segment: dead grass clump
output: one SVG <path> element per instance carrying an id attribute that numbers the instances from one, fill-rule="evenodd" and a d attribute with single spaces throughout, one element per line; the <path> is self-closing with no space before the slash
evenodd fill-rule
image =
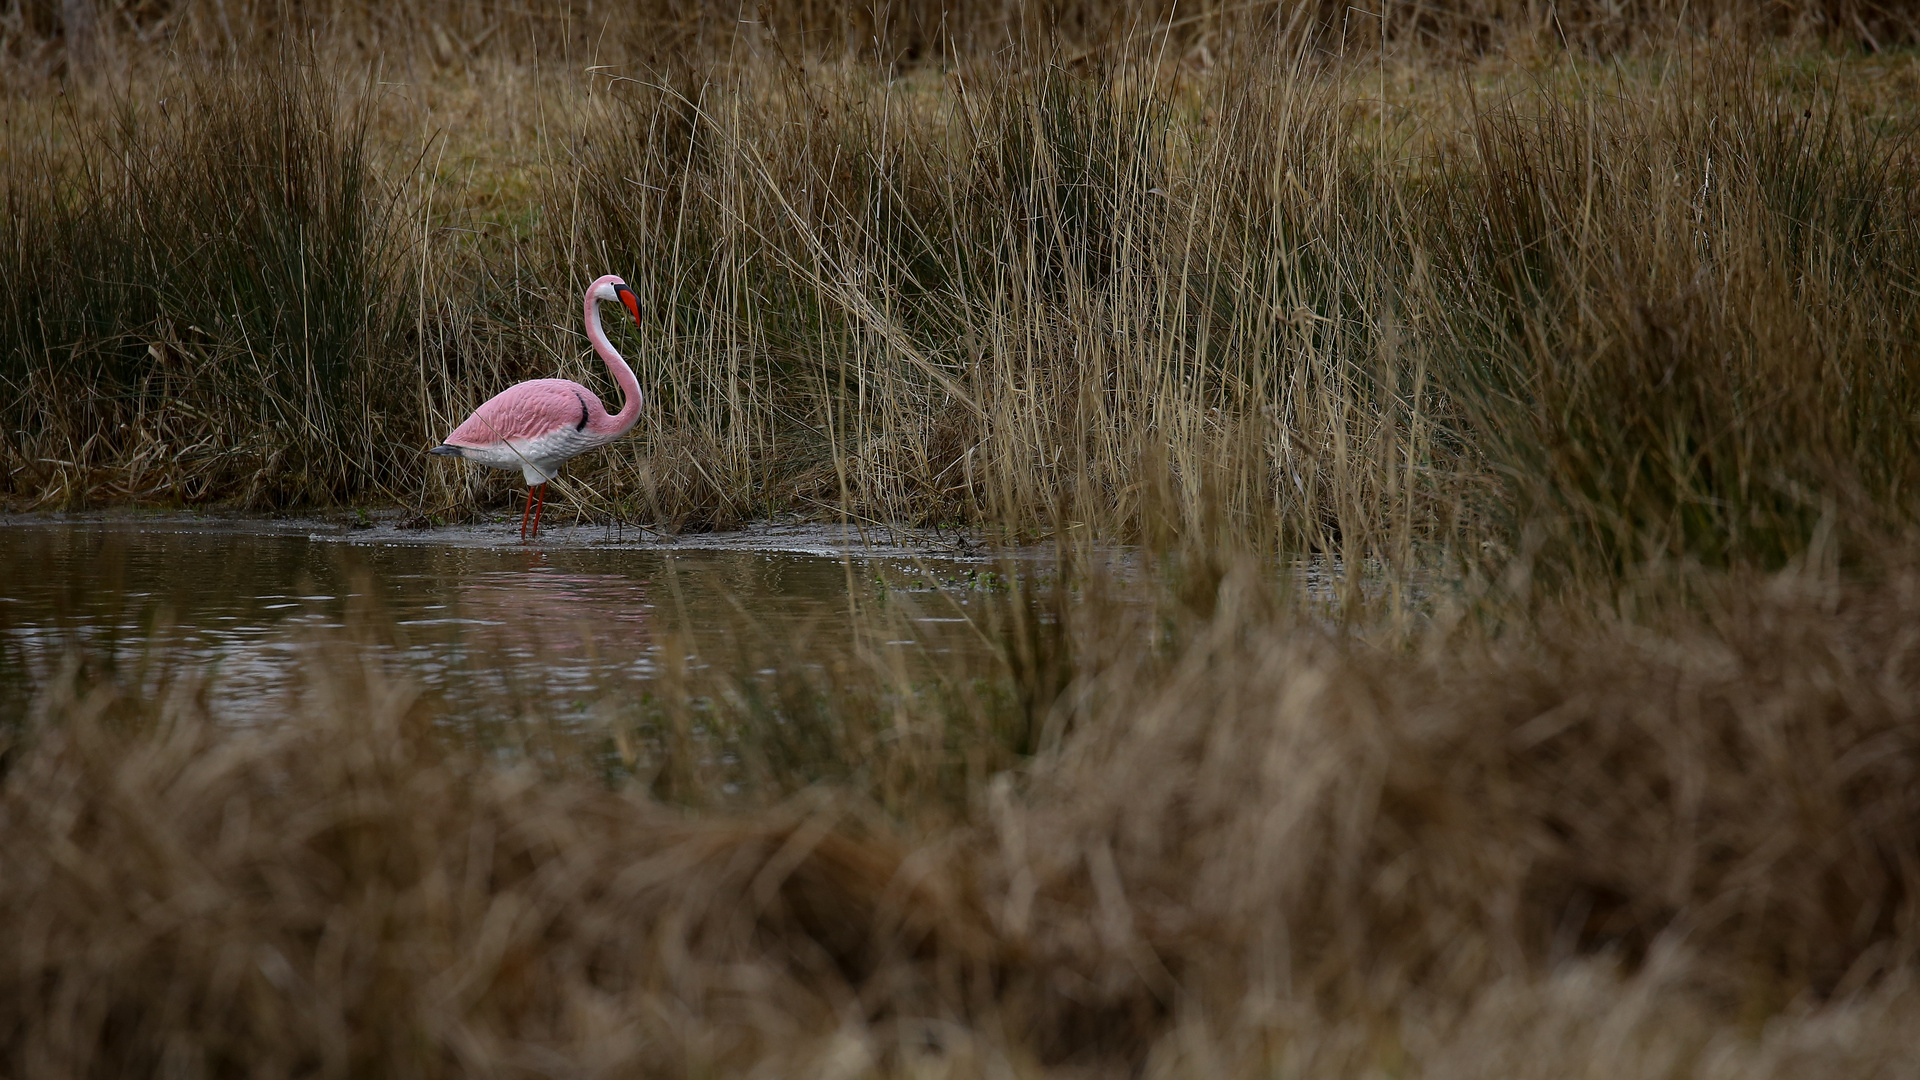
<path id="1" fill-rule="evenodd" d="M 339 106 L 339 89 L 325 76 L 291 66 L 285 74 L 258 68 L 208 73 L 162 82 L 159 102 L 123 98 L 73 107 L 40 146 L 11 146 L 5 160 L 5 300 L 0 312 L 9 486 L 36 504 L 68 505 L 96 500 L 199 502 L 235 498 L 256 506 L 341 499 L 387 471 L 392 449 L 379 437 L 395 404 L 376 394 L 367 360 L 387 328 L 386 235 L 366 156 L 367 131 Z"/>
<path id="2" fill-rule="evenodd" d="M 1602 618 L 1572 610 L 1522 640 L 1437 628 L 1412 652 L 1340 639 L 1261 604 L 1245 571 L 1226 575 L 1215 610 L 1156 648 L 1146 606 L 1082 623 L 1062 681 L 1009 661 L 1000 700 L 1046 682 L 1030 763 L 969 778 L 960 813 L 915 813 L 911 791 L 949 799 L 941 785 L 891 787 L 896 825 L 865 809 L 859 739 L 839 744 L 844 779 L 759 808 L 677 810 L 608 784 L 597 749 L 544 743 L 540 771 L 469 751 L 400 685 L 316 652 L 306 695 L 274 729 L 223 728 L 184 686 L 138 701 L 106 685 L 53 685 L 0 779 L 0 839 L 11 856 L 0 905 L 15 933 L 0 948 L 0 1050 L 15 1070 L 49 1076 L 134 1070 L 465 1073 L 579 1069 L 869 1070 L 1084 1066 L 1265 1074 L 1284 1061 L 1308 1075 L 1346 1075 L 1370 1065 L 1437 1077 L 1538 1053 L 1561 1071 L 1607 1061 L 1622 1075 L 1785 1075 L 1846 1044 L 1833 1073 L 1892 1067 L 1912 1016 L 1920 750 L 1909 729 L 1920 685 L 1910 625 L 1920 584 L 1899 567 L 1870 589 L 1817 570 L 1727 581 L 1716 605 Z M 909 747 L 932 714 L 896 697 L 846 694 L 846 708 L 874 709 Z M 750 718 L 751 704 L 714 672 L 674 684 L 673 695 Z M 682 803 L 719 807 L 685 771 Z M 947 748 L 923 742 L 928 776 Z"/>
<path id="3" fill-rule="evenodd" d="M 1172 1033 L 1154 1051 L 1197 1071 L 1271 1068 L 1274 1057 L 1343 1072 L 1369 1060 L 1423 1076 L 1533 1053 L 1578 1072 L 1593 1054 L 1634 1075 L 1712 1075 L 1727 1062 L 1767 1060 L 1734 1032 L 1762 1016 L 1815 1015 L 1818 1005 L 1908 1000 L 1915 949 L 1920 747 L 1910 732 L 1920 669 L 1907 625 L 1920 594 L 1910 570 L 1865 590 L 1814 573 L 1729 583 L 1712 613 L 1551 619 L 1518 641 L 1435 636 L 1416 657 L 1397 658 L 1306 632 L 1263 629 L 1246 577 L 1223 582 L 1219 611 L 1168 664 L 1082 662 L 1052 722 L 1066 732 L 1025 778 L 990 790 L 980 893 L 996 927 L 1055 984 L 1162 1031 L 1197 1026 L 1194 1046 Z M 1387 1015 L 1399 1028 L 1389 1034 L 1301 1030 L 1323 1019 Z M 1890 1067 L 1885 1029 L 1858 1042 L 1864 1061 Z M 1519 1033 L 1540 1024 L 1561 1033 L 1558 1047 Z"/>
<path id="4" fill-rule="evenodd" d="M 576 263 L 642 266 L 675 362 L 654 371 L 665 412 L 713 438 L 708 468 L 733 499 L 808 486 L 793 463 L 831 461 L 840 505 L 875 521 L 980 517 L 1025 528 L 1081 527 L 1163 548 L 1313 550 L 1405 569 L 1441 550 L 1526 558 L 1566 579 L 1627 574 L 1650 558 L 1782 566 L 1828 527 L 1861 551 L 1909 523 L 1917 460 L 1905 432 L 1916 394 L 1910 345 L 1913 157 L 1905 124 L 1823 92 L 1794 89 L 1751 54 L 1712 50 L 1649 79 L 1620 73 L 1482 104 L 1471 87 L 1416 127 L 1377 121 L 1358 73 L 1246 50 L 1191 87 L 1155 81 L 1145 67 L 1080 78 L 1058 71 L 970 74 L 933 93 L 795 65 L 680 86 L 618 82 L 567 177 L 587 222 Z M 633 482 L 616 457 L 614 485 Z"/>
<path id="5" fill-rule="evenodd" d="M 1448 169 L 1431 197 L 1435 292 L 1458 347 L 1437 352 L 1438 379 L 1468 412 L 1469 439 L 1506 481 L 1507 544 L 1529 528 L 1568 575 L 1612 574 L 1655 558 L 1782 565 L 1823 530 L 1839 529 L 1850 548 L 1906 526 L 1920 465 L 1912 439 L 1889 421 L 1920 406 L 1909 341 L 1920 313 L 1909 277 L 1920 237 L 1911 227 L 1917 166 L 1910 129 L 1862 116 L 1836 94 L 1789 106 L 1747 57 L 1712 56 L 1657 96 L 1577 105 L 1550 100 L 1511 104 L 1476 118 L 1468 166 Z"/>
<path id="6" fill-rule="evenodd" d="M 1329 176 L 1335 199 L 1362 202 L 1329 88 L 1268 73 L 1219 90 L 1232 129 L 1215 134 L 1180 125 L 1181 104 L 1145 80 L 1076 78 L 1058 70 L 988 74 L 930 93 L 872 84 L 856 73 L 737 73 L 693 87 L 617 82 L 566 180 L 583 216 L 577 262 L 639 266 L 648 307 L 662 314 L 671 362 L 650 371 L 666 415 L 714 434 L 710 468 L 728 490 L 797 493 L 830 461 L 837 502 L 866 520 L 923 522 L 984 517 L 1026 528 L 1078 521 L 1106 535 L 1324 545 L 1346 532 L 1370 538 L 1405 505 L 1412 475 L 1374 467 L 1391 445 L 1424 459 L 1431 451 L 1430 420 L 1396 414 L 1392 393 L 1421 394 L 1413 362 L 1391 371 L 1391 389 L 1339 358 L 1377 351 L 1370 305 L 1385 284 L 1372 269 L 1321 262 L 1305 283 L 1278 272 L 1273 251 L 1323 225 L 1341 233 L 1339 255 L 1359 259 L 1381 247 L 1326 208 L 1276 226 L 1267 190 L 1275 161 L 1299 151 L 1333 159 L 1298 166 L 1310 183 Z M 1430 512 L 1397 516 L 1431 530 Z"/>
<path id="7" fill-rule="evenodd" d="M 123 1075 L 175 1069 L 194 1075 L 432 1075 L 538 1071 L 544 1068 L 713 1070 L 784 1060 L 796 1072 L 835 1050 L 834 1031 L 965 998 L 989 946 L 945 872 L 852 818 L 829 797 L 739 820 L 699 819 L 601 787 L 583 775 L 559 784 L 455 748 L 405 689 L 338 663 L 317 668 L 311 697 L 272 730 L 227 730 L 182 687 L 155 704 L 128 700 L 108 686 L 54 688 L 29 744 L 8 764 L 0 824 L 14 848 L 0 902 L 16 929 L 0 963 L 0 1045 L 9 1070 L 40 1076 Z"/>
<path id="8" fill-rule="evenodd" d="M 1120 663 L 1083 676 L 1060 754 L 1037 763 L 1031 785 L 1035 817 L 1003 820 L 1024 855 L 996 876 L 1008 919 L 1049 943 L 1128 941 L 1182 975 L 1173 961 L 1234 969 L 1233 991 L 1393 1000 L 1413 988 L 1462 993 L 1575 956 L 1604 956 L 1637 966 L 1663 941 L 1685 950 L 1694 973 L 1732 1000 L 1781 1003 L 1799 993 L 1838 998 L 1908 967 L 1914 954 L 1916 777 L 1920 751 L 1908 724 L 1920 686 L 1908 621 L 1918 597 L 1910 573 L 1881 591 L 1846 588 L 1790 575 L 1729 589 L 1711 616 L 1548 621 L 1520 642 L 1433 641 L 1422 658 L 1398 660 L 1305 634 L 1247 631 L 1248 611 L 1227 604 L 1171 669 Z M 1069 883 L 1097 897 L 1108 922 L 1041 927 L 1041 898 Z"/>

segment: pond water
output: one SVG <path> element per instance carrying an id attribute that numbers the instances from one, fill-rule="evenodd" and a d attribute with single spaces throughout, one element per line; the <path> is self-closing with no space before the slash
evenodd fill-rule
<path id="1" fill-rule="evenodd" d="M 658 677 L 666 648 L 678 649 L 691 667 L 710 662 L 771 664 L 817 662 L 822 644 L 872 630 L 875 621 L 854 618 L 855 605 L 894 604 L 891 639 L 870 643 L 927 657 L 987 647 L 966 618 L 967 590 L 934 586 L 977 580 L 985 564 L 962 551 L 940 551 L 938 537 L 878 538 L 822 526 L 765 527 L 745 533 L 677 539 L 587 527 L 557 530 L 524 547 L 510 525 L 409 532 L 394 526 L 173 516 L 111 518 L 0 517 L 0 719 L 24 715 L 37 689 L 73 655 L 114 669 L 136 685 L 153 656 L 196 668 L 219 715 L 244 722 L 271 718 L 297 684 L 300 656 L 318 639 L 344 640 L 468 717 L 481 718 L 544 702 L 557 712 Z"/>

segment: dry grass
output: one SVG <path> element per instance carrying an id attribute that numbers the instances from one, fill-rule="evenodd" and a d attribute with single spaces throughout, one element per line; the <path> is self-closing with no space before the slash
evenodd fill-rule
<path id="1" fill-rule="evenodd" d="M 647 772 L 606 771 L 623 726 L 653 719 L 616 711 L 512 765 L 460 736 L 404 685 L 316 642 L 284 724 L 238 729 L 207 713 L 187 676 L 143 697 L 102 679 L 59 679 L 6 752 L 0 826 L 10 870 L 0 881 L 0 1059 L 20 1075 L 486 1075 L 693 1072 L 996 1075 L 1130 1068 L 1158 1075 L 1508 1074 L 1641 1076 L 1898 1075 L 1915 1018 L 1917 693 L 1920 578 L 1896 565 L 1870 590 L 1813 566 L 1726 583 L 1705 611 L 1647 610 L 1634 619 L 1560 611 L 1519 642 L 1436 624 L 1402 647 L 1366 645 L 1296 621 L 1244 570 L 1223 579 L 1214 612 L 1067 607 L 1063 681 L 1009 662 L 976 715 L 1040 696 L 1040 749 L 1026 764 L 968 783 L 956 809 L 936 784 L 892 788 L 861 745 L 838 747 L 847 779 L 784 796 L 774 784 L 741 801 L 684 772 L 674 806 L 648 797 Z M 928 775 L 970 748 L 947 743 L 936 695 L 862 700 L 825 685 L 846 724 L 881 724 Z M 712 670 L 664 696 L 713 702 L 710 724 L 764 725 L 738 684 Z M 1170 619 L 1181 628 L 1158 648 L 1139 624 Z"/>
<path id="2" fill-rule="evenodd" d="M 139 60 L 157 49 L 217 58 L 299 39 L 325 38 L 329 45 L 359 56 L 383 56 L 410 69 L 458 69 L 490 58 L 670 62 L 674 57 L 755 47 L 774 37 L 804 53 L 905 65 L 1061 41 L 1075 59 L 1102 59 L 1162 33 L 1182 48 L 1205 47 L 1237 32 L 1283 22 L 1315 28 L 1343 48 L 1410 47 L 1460 54 L 1534 45 L 1611 51 L 1687 33 L 1788 35 L 1877 51 L 1913 43 L 1920 22 L 1905 5 L 1864 0 L 1778 0 L 1760 7 L 1735 0 L 1565 0 L 1548 5 L 1521 0 L 1386 0 L 1362 8 L 1329 0 L 1279 0 L 1181 5 L 1163 0 L 1138 5 L 1096 0 L 1041 5 L 1014 0 L 932 3 L 925 0 L 840 0 L 747 7 L 687 0 L 652 0 L 610 8 L 581 0 L 475 5 L 433 0 L 386 5 L 350 0 L 294 5 L 278 0 L 28 0 L 12 5 L 0 23 L 0 47 L 29 77 L 85 71 Z"/>
<path id="3" fill-rule="evenodd" d="M 153 500 L 281 505 L 397 501 L 439 518 L 505 498 L 509 480 L 421 462 L 415 452 L 508 382 L 558 371 L 599 382 L 574 326 L 574 284 L 609 266 L 628 273 L 651 311 L 646 331 L 623 340 L 653 401 L 639 435 L 572 467 L 559 512 L 706 529 L 778 513 L 1057 529 L 1185 547 L 1324 552 L 1401 567 L 1521 553 L 1574 579 L 1661 559 L 1782 564 L 1826 525 L 1865 545 L 1910 520 L 1915 306 L 1911 63 L 1830 59 L 1813 47 L 1733 46 L 1527 61 L 1511 50 L 1465 66 L 1413 44 L 1343 62 L 1311 21 L 1257 35 L 1252 23 L 1175 61 L 1124 36 L 1101 63 L 880 68 L 818 59 L 776 34 L 658 67 L 611 65 L 584 79 L 502 56 L 398 83 L 315 47 L 273 46 L 275 61 L 191 76 L 143 67 L 118 86 L 24 108 L 6 153 L 10 413 L 6 489 L 17 507 Z"/>
<path id="4" fill-rule="evenodd" d="M 294 70 L 278 77 L 256 70 L 180 78 L 167 84 L 173 96 L 152 104 L 114 95 L 84 120 L 75 119 L 9 145 L 6 157 L 6 303 L 0 318 L 9 346 L 4 372 L 15 402 L 8 415 L 9 486 L 51 502 L 239 499 L 265 505 L 344 499 L 376 475 L 389 405 L 372 392 L 383 372 L 366 361 L 390 339 L 380 306 L 389 285 L 389 223 L 372 197 L 364 119 L 339 112 L 337 90 L 319 76 Z"/>
<path id="5" fill-rule="evenodd" d="M 575 330 L 578 285 L 609 267 L 630 277 L 650 315 L 626 345 L 652 401 L 636 436 L 571 467 L 558 512 L 702 529 L 781 512 L 1059 536 L 1062 582 L 1047 596 L 1020 585 L 982 619 L 999 658 L 985 668 L 905 669 L 861 642 L 893 634 L 885 611 L 776 685 L 669 662 L 653 692 L 500 755 L 396 679 L 313 644 L 306 689 L 270 729 L 223 725 L 184 675 L 151 692 L 78 671 L 40 689 L 34 719 L 0 748 L 0 987 L 0 1060 L 20 1075 L 899 1074 L 1893 1076 L 1908 1068 L 1920 870 L 1913 490 L 1920 479 L 1913 66 L 1911 19 L 1888 5 L 1573 4 L 1552 25 L 1495 2 L 1388 6 L 1373 26 L 1217 12 L 1141 38 L 1110 8 L 956 8 L 935 33 L 926 8 L 797 7 L 793 25 L 728 22 L 706 8 L 635 7 L 622 23 L 428 4 L 306 11 L 299 43 L 241 3 L 105 6 L 91 89 L 39 8 L 12 12 L 1 314 L 9 506 L 228 499 L 257 507 L 381 500 L 441 516 L 500 502 L 508 486 L 418 456 L 472 406 L 519 377 L 599 377 Z M 1152 602 L 1117 598 L 1085 551 L 1138 540 Z M 1275 556 L 1337 570 L 1332 602 L 1273 584 Z M 157 42 L 194 61 L 255 49 L 275 58 L 186 75 Z M 730 772 L 708 767 L 716 731 L 750 749 Z"/>

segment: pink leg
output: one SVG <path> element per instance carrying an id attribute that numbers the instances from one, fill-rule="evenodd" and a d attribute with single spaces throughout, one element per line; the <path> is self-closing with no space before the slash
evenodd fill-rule
<path id="1" fill-rule="evenodd" d="M 521 537 L 524 542 L 527 538 L 527 528 L 529 517 L 532 511 L 534 494 L 533 488 L 529 487 L 521 525 Z"/>

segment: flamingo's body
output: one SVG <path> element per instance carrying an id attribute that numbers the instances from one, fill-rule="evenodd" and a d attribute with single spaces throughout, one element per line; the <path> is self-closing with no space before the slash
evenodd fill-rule
<path id="1" fill-rule="evenodd" d="M 636 377 L 608 340 L 601 325 L 598 304 L 602 301 L 622 303 L 639 324 L 638 299 L 619 277 L 610 275 L 597 279 L 585 295 L 585 321 L 589 340 L 609 369 L 623 396 L 620 412 L 610 414 L 596 394 L 578 382 L 562 379 L 537 379 L 518 383 L 485 402 L 430 453 L 459 457 L 495 468 L 520 469 L 529 487 L 527 512 L 523 512 L 522 537 L 526 538 L 528 514 L 532 514 L 532 531 L 537 536 L 539 520 L 535 499 L 544 505 L 544 488 L 568 458 L 607 443 L 626 433 L 636 423 L 643 399 Z"/>

